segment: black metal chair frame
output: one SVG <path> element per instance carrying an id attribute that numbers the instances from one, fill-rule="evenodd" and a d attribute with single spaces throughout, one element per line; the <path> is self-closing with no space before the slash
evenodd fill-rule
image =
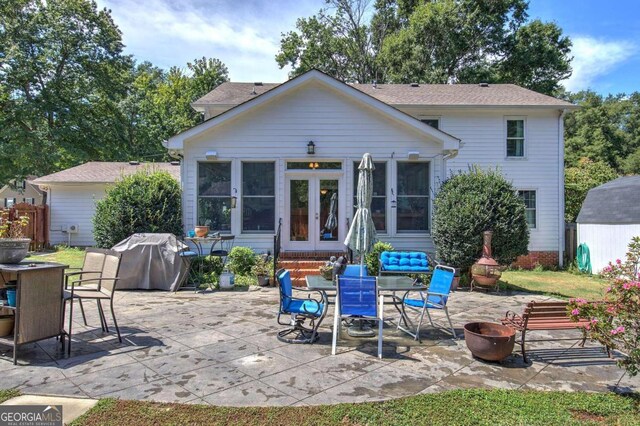
<path id="1" fill-rule="evenodd" d="M 311 344 L 315 342 L 319 339 L 318 328 L 326 316 L 328 305 L 327 301 L 321 291 L 297 288 L 296 291 L 311 293 L 318 293 L 322 299 L 318 300 L 308 295 L 307 299 L 293 297 L 293 284 L 292 287 L 292 297 L 285 294 L 280 280 L 280 276 L 285 270 L 281 269 L 276 272 L 276 278 L 278 285 L 280 296 L 279 310 L 277 319 L 278 325 L 285 325 L 291 327 L 280 331 L 277 335 L 278 340 L 285 343 L 300 344 Z M 290 312 L 285 309 L 284 302 L 287 297 L 293 301 L 303 301 L 310 300 L 316 302 L 320 308 L 322 305 L 322 312 L 318 311 L 304 313 Z M 285 315 L 290 318 L 285 322 L 280 318 Z M 308 318 L 309 326 L 305 328 L 304 323 Z"/>

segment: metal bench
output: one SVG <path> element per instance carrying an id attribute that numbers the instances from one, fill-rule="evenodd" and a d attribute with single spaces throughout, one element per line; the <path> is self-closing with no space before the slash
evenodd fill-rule
<path id="1" fill-rule="evenodd" d="M 588 320 L 573 321 L 568 314 L 567 309 L 568 302 L 538 302 L 532 301 L 527 304 L 522 315 L 519 315 L 512 311 L 507 311 L 504 318 L 501 319 L 502 324 L 510 327 L 521 333 L 520 340 L 515 342 L 520 344 L 524 361 L 528 362 L 525 349 L 525 339 L 528 331 L 540 331 L 582 329 L 588 322 Z M 576 338 L 568 338 L 566 339 L 554 339 L 534 340 L 537 341 L 572 340 Z M 586 340 L 586 333 L 582 339 L 580 346 L 583 347 Z M 610 351 L 607 346 L 607 353 L 610 357 Z"/>

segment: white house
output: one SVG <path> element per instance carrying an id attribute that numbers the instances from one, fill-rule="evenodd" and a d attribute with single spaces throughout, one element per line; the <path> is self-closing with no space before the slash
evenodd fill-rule
<path id="1" fill-rule="evenodd" d="M 375 161 L 373 215 L 379 237 L 400 249 L 409 248 L 434 249 L 430 234 L 433 196 L 441 181 L 453 171 L 466 170 L 470 164 L 500 168 L 519 190 L 526 203 L 531 232 L 530 251 L 541 263 L 556 264 L 562 261 L 564 220 L 563 159 L 563 114 L 575 105 L 510 84 L 451 85 L 347 84 L 314 70 L 281 84 L 243 83 L 224 83 L 194 103 L 193 107 L 204 114 L 204 122 L 169 139 L 165 144 L 171 155 L 182 160 L 183 210 L 186 231 L 199 224 L 236 235 L 237 243 L 262 251 L 271 250 L 280 219 L 282 223 L 282 250 L 294 252 L 341 251 L 352 214 L 357 165 L 365 151 L 371 153 Z M 337 198 L 337 227 L 331 230 L 326 227 L 332 198 Z"/>
<path id="2" fill-rule="evenodd" d="M 638 203 L 638 194 L 640 194 L 640 175 L 621 177 L 591 189 L 586 196 L 577 219 L 577 238 L 578 244 L 586 244 L 589 250 L 592 269 L 593 273 L 599 273 L 609 262 L 613 262 L 617 259 L 624 260 L 631 239 L 640 235 L 640 203 Z"/>
<path id="3" fill-rule="evenodd" d="M 180 176 L 179 167 L 170 163 L 106 162 L 90 162 L 33 180 L 32 183 L 47 191 L 50 210 L 50 244 L 66 244 L 74 246 L 94 246 L 92 219 L 95 213 L 95 203 L 104 197 L 107 187 L 123 176 L 131 174 L 141 170 L 163 170 L 167 171 L 179 180 Z"/>

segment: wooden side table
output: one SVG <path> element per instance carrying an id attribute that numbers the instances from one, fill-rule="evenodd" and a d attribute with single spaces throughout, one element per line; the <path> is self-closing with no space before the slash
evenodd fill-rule
<path id="1" fill-rule="evenodd" d="M 3 280 L 16 280 L 16 307 L 3 306 L 1 307 L 14 311 L 15 318 L 13 335 L 0 338 L 0 344 L 8 345 L 13 347 L 13 364 L 17 364 L 17 350 L 21 345 L 59 336 L 64 349 L 63 306 L 64 271 L 68 266 L 63 264 L 48 262 L 28 262 L 24 261 L 18 264 L 0 264 L 0 271 Z"/>

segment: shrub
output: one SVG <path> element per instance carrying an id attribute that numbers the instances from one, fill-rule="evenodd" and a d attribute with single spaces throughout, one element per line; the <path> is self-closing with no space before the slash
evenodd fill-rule
<path id="1" fill-rule="evenodd" d="M 181 189 L 178 182 L 167 172 L 148 169 L 122 178 L 107 190 L 106 197 L 96 203 L 96 212 L 93 220 L 94 232 L 94 238 L 98 247 L 109 248 L 135 233 L 171 233 L 177 235 L 182 235 Z"/>
<path id="2" fill-rule="evenodd" d="M 378 241 L 374 245 L 369 253 L 365 257 L 365 262 L 369 275 L 377 275 L 379 268 L 379 260 L 380 254 L 384 251 L 392 251 L 394 250 L 393 246 L 389 243 Z"/>
<path id="3" fill-rule="evenodd" d="M 517 194 L 515 189 L 501 174 L 498 170 L 483 170 L 474 165 L 465 173 L 454 174 L 443 183 L 434 201 L 433 237 L 437 250 L 437 258 L 448 264 L 464 270 L 468 268 L 481 256 L 483 240 L 482 233 L 487 230 L 493 230 L 492 248 L 494 258 L 503 265 L 509 265 L 520 255 L 528 254 L 529 232 L 525 216 L 524 203 Z"/>
<path id="4" fill-rule="evenodd" d="M 607 278 L 610 285 L 606 290 L 604 303 L 598 303 L 588 302 L 583 299 L 571 299 L 568 309 L 573 320 L 577 321 L 581 319 L 590 321 L 584 328 L 587 337 L 612 349 L 619 349 L 625 356 L 618 361 L 618 365 L 626 369 L 632 377 L 637 375 L 640 369 L 640 275 L 639 271 L 640 261 L 640 237 L 634 237 L 629 245 L 628 253 L 624 262 L 619 259 L 604 268 L 603 275 Z"/>
<path id="5" fill-rule="evenodd" d="M 255 263 L 255 252 L 251 248 L 238 246 L 233 248 L 229 254 L 227 261 L 230 271 L 237 275 L 250 275 L 251 269 Z"/>

